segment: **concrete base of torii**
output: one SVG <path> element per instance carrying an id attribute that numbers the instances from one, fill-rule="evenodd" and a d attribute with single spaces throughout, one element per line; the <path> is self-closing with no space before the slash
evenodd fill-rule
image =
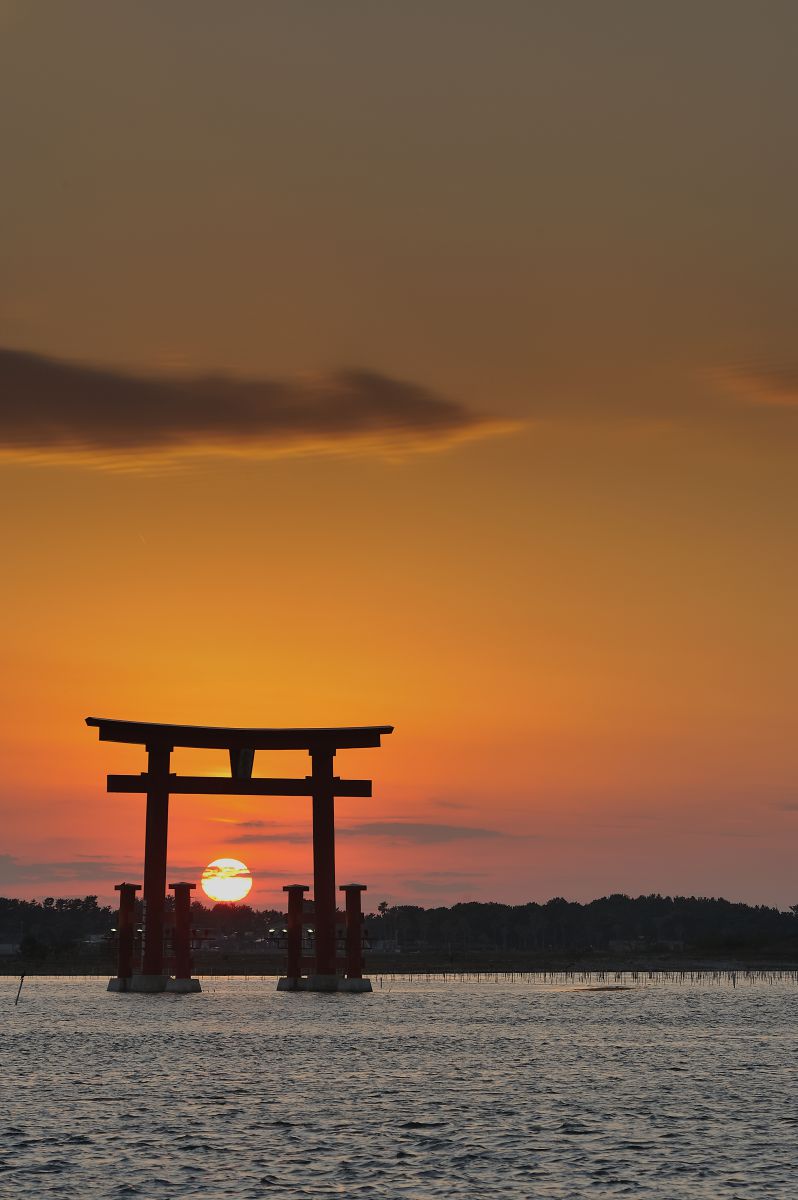
<path id="1" fill-rule="evenodd" d="M 128 978 L 113 977 L 109 980 L 107 990 L 113 992 L 151 994 L 165 992 L 184 994 L 202 992 L 200 980 L 196 978 L 175 979 L 165 975 L 149 975 L 135 974 Z"/>
<path id="2" fill-rule="evenodd" d="M 165 975 L 152 975 L 134 974 L 130 977 L 117 977 L 109 979 L 108 991 L 136 993 L 157 993 L 165 991 L 169 976 Z"/>
<path id="3" fill-rule="evenodd" d="M 305 977 L 296 978 L 286 977 L 279 977 L 277 985 L 277 991 L 292 991 L 366 993 L 372 992 L 372 985 L 370 980 L 366 978 L 347 978 L 335 975 L 313 975 Z"/>
<path id="4" fill-rule="evenodd" d="M 166 984 L 165 991 L 172 993 L 184 994 L 201 992 L 202 990 L 199 978 L 170 978 Z"/>

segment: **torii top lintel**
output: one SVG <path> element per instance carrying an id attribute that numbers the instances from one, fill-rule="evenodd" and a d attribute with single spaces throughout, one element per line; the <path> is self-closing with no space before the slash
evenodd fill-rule
<path id="1" fill-rule="evenodd" d="M 265 750 L 305 750 L 309 752 L 340 749 L 376 747 L 381 745 L 381 736 L 393 733 L 393 726 L 291 728 L 243 728 L 176 725 L 87 717 L 86 725 L 98 728 L 100 740 L 154 747 Z"/>

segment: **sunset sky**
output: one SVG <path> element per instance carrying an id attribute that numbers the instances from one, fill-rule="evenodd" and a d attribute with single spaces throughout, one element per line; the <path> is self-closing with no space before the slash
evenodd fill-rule
<path id="1" fill-rule="evenodd" d="M 338 773 L 375 779 L 373 800 L 338 800 L 338 876 L 368 883 L 367 904 L 587 899 L 610 892 L 704 894 L 786 906 L 797 902 L 798 351 L 795 1 L 484 0 L 155 2 L 0 0 L 0 508 L 2 524 L 0 747 L 0 895 L 111 895 L 118 880 L 141 880 L 144 798 L 105 795 L 105 773 L 144 770 L 141 750 L 99 743 L 85 716 L 251 726 L 394 724 L 381 749 L 340 752 Z M 311 881 L 309 801 L 204 797 L 172 799 L 169 875 L 197 879 L 211 859 L 232 854 L 252 868 L 256 905 L 276 903 L 284 882 Z M 307 774 L 307 758 L 285 753 L 255 764 L 260 774 Z M 221 770 L 223 756 L 184 752 L 174 769 Z"/>

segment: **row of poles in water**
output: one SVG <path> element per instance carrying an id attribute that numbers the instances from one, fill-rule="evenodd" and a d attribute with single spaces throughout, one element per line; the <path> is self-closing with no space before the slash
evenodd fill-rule
<path id="1" fill-rule="evenodd" d="M 581 984 L 633 986 L 701 984 L 735 987 L 739 984 L 798 984 L 798 968 L 765 970 L 698 970 L 593 971 L 471 971 L 383 972 L 372 977 L 375 985 L 381 988 L 386 984 L 432 982 L 455 983 L 524 983 L 558 986 Z M 217 980 L 271 981 L 275 976 L 259 973 L 208 972 L 202 975 L 202 979 Z M 77 981 L 100 976 L 54 972 L 48 975 L 20 976 L 17 1000 L 25 979 L 68 979 Z"/>
<path id="2" fill-rule="evenodd" d="M 728 970 L 584 971 L 558 971 L 418 972 L 388 973 L 373 977 L 380 987 L 383 980 L 393 983 L 408 982 L 452 982 L 471 983 L 475 982 L 514 983 L 518 982 L 539 983 L 558 986 L 579 984 L 641 986 L 653 984 L 698 984 L 729 985 L 735 988 L 738 983 L 759 984 L 792 983 L 798 985 L 798 969 L 760 970 Z"/>

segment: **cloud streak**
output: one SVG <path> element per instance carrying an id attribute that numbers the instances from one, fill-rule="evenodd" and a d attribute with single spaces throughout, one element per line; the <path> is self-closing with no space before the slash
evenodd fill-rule
<path id="1" fill-rule="evenodd" d="M 308 844 L 312 839 L 310 833 L 297 833 L 291 832 L 277 833 L 256 833 L 237 835 L 231 838 L 231 843 L 237 846 L 246 845 L 259 845 L 278 844 L 301 845 Z"/>
<path id="2" fill-rule="evenodd" d="M 278 821 L 270 820 L 253 819 L 235 822 L 236 829 L 249 832 L 231 832 L 229 836 L 231 844 L 240 845 L 256 845 L 278 843 L 297 845 L 309 843 L 311 839 L 310 829 L 303 830 L 288 826 Z"/>
<path id="3" fill-rule="evenodd" d="M 365 837 L 397 844 L 434 845 L 459 841 L 503 837 L 501 833 L 495 830 L 462 825 L 404 821 L 400 820 L 382 820 L 370 822 L 363 822 L 339 828 L 336 833 L 340 837 Z M 276 822 L 255 820 L 239 822 L 239 828 L 253 831 L 232 835 L 231 842 L 237 845 L 278 843 L 305 844 L 311 841 L 311 832 L 282 827 Z"/>
<path id="4" fill-rule="evenodd" d="M 14 350 L 0 349 L 0 455 L 30 462 L 64 461 L 111 467 L 172 463 L 191 457 L 265 457 L 282 454 L 352 452 L 398 455 L 444 449 L 456 443 L 513 431 L 519 423 L 487 419 L 421 385 L 358 368 L 293 380 L 266 378 L 243 379 L 224 374 L 187 376 L 143 375 L 67 362 Z"/>
<path id="5" fill-rule="evenodd" d="M 142 866 L 130 860 L 113 860 L 101 855 L 97 856 L 80 855 L 73 859 L 38 861 L 24 861 L 16 856 L 7 854 L 0 854 L 0 889 L 7 885 L 33 883 L 51 887 L 56 884 L 92 881 L 106 883 L 116 883 L 125 880 L 142 882 Z M 195 878 L 202 872 L 197 866 L 171 865 L 170 872 Z"/>
<path id="6" fill-rule="evenodd" d="M 747 407 L 779 409 L 792 409 L 798 412 L 798 367 L 794 366 L 755 364 L 747 364 L 725 368 L 715 373 L 716 382 Z"/>
<path id="7" fill-rule="evenodd" d="M 433 845 L 457 841 L 497 838 L 504 835 L 495 830 L 459 825 L 385 820 L 384 821 L 364 822 L 339 830 L 339 836 L 362 836 L 385 840 L 390 842 L 420 845 Z"/>

